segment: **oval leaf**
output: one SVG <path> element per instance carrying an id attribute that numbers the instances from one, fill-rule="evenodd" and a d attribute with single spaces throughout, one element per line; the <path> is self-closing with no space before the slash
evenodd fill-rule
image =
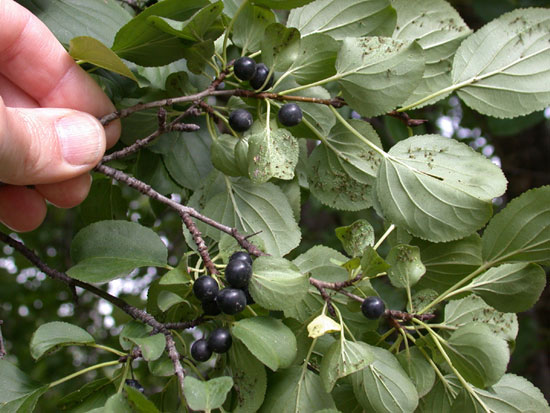
<path id="1" fill-rule="evenodd" d="M 253 261 L 253 276 L 249 283 L 250 292 L 255 301 L 263 307 L 272 310 L 285 310 L 299 302 L 308 293 L 309 285 L 308 277 L 300 273 L 297 267 L 286 259 L 262 256 Z"/>
<path id="2" fill-rule="evenodd" d="M 273 371 L 290 366 L 296 356 L 297 350 L 296 339 L 292 331 L 279 320 L 268 317 L 256 317 L 241 320 L 233 325 L 231 331 L 232 335 L 243 343 L 254 356 Z"/>
<path id="3" fill-rule="evenodd" d="M 392 284 L 393 285 L 398 288 L 407 288 L 411 287 L 417 283 L 425 272 L 425 267 L 420 258 L 420 251 L 418 247 L 400 244 L 393 247 L 390 251 L 385 261 L 391 266 L 388 270 L 388 276 Z"/>
<path id="4" fill-rule="evenodd" d="M 497 310 L 505 312 L 518 312 L 525 311 L 532 307 L 538 300 L 544 289 L 546 284 L 546 273 L 538 264 L 518 263 L 514 264 L 504 264 L 495 268 L 490 269 L 481 275 L 475 278 L 466 288 L 480 296 L 486 302 Z"/>
<path id="5" fill-rule="evenodd" d="M 494 262 L 511 261 L 529 261 L 543 264 L 550 264 L 550 186 L 545 186 L 525 192 L 519 197 L 514 199 L 490 221 L 483 234 L 482 241 L 483 260 Z"/>
<path id="6" fill-rule="evenodd" d="M 95 343 L 94 338 L 85 330 L 77 326 L 63 322 L 52 322 L 42 325 L 35 331 L 31 339 L 30 345 L 30 349 L 32 357 L 37 359 L 58 349 L 63 346 L 83 344 L 91 344 Z"/>
<path id="7" fill-rule="evenodd" d="M 114 221 L 103 221 L 92 224 L 79 231 L 71 243 L 71 257 L 77 264 L 69 269 L 67 274 L 72 277 L 86 282 L 101 283 L 125 276 L 132 270 L 139 267 L 150 266 L 165 267 L 167 260 L 167 248 L 158 235 L 150 229 L 133 222 Z"/>
<path id="8" fill-rule="evenodd" d="M 190 376 L 185 376 L 184 383 L 183 382 L 185 400 L 191 409 L 203 411 L 205 410 L 209 411 L 221 407 L 233 385 L 233 379 L 227 376 L 214 378 L 207 381 L 202 381 Z"/>
<path id="9" fill-rule="evenodd" d="M 510 118 L 541 110 L 550 104 L 550 10 L 542 8 L 528 8 L 515 10 L 505 14 L 487 24 L 463 42 L 457 51 L 454 59 L 452 72 L 453 88 L 458 90 L 459 97 L 470 107 L 483 114 L 500 118 Z"/>
<path id="10" fill-rule="evenodd" d="M 465 144 L 437 135 L 423 135 L 410 138 L 400 142 L 391 148 L 388 157 L 384 159 L 378 173 L 377 191 L 381 206 L 387 218 L 395 224 L 404 228 L 412 234 L 420 238 L 436 242 L 455 240 L 467 236 L 483 226 L 490 216 L 492 208 L 490 200 L 501 195 L 506 190 L 506 180 L 501 170 L 489 160 Z"/>
<path id="11" fill-rule="evenodd" d="M 138 82 L 135 76 L 122 60 L 110 49 L 98 40 L 87 36 L 81 36 L 70 40 L 69 54 L 75 59 L 84 61 L 127 77 L 137 82 Z"/>

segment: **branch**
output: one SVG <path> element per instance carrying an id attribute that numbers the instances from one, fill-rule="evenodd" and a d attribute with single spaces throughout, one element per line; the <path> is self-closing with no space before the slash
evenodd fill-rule
<path id="1" fill-rule="evenodd" d="M 177 351 L 176 344 L 171 334 L 166 334 L 166 347 L 168 351 L 168 355 L 172 362 L 174 367 L 175 373 L 178 379 L 180 386 L 181 393 L 182 399 L 184 394 L 184 380 L 185 374 L 182 365 L 181 365 L 179 352 Z"/>
<path id="2" fill-rule="evenodd" d="M 200 115 L 200 111 L 197 109 L 197 105 L 193 104 L 182 114 L 177 117 L 167 125 L 162 123 L 162 119 L 160 119 L 160 124 L 158 129 L 147 137 L 138 140 L 131 145 L 120 150 L 104 156 L 101 161 L 101 163 L 107 163 L 111 161 L 123 158 L 137 152 L 142 148 L 148 145 L 164 133 L 167 132 L 179 130 L 187 132 L 195 131 L 201 128 L 197 125 L 193 124 L 180 124 L 179 121 L 185 117 L 192 115 L 196 116 Z M 159 111 L 159 115 L 163 112 Z"/>
<path id="3" fill-rule="evenodd" d="M 7 353 L 6 352 L 3 338 L 2 334 L 1 327 L 3 324 L 3 320 L 0 320 L 0 360 L 4 358 L 4 357 Z"/>
<path id="4" fill-rule="evenodd" d="M 191 234 L 196 245 L 199 253 L 207 269 L 210 274 L 219 274 L 219 273 L 211 259 L 207 247 L 200 231 L 195 224 L 188 213 L 181 213 L 180 215 L 184 223 Z"/>
<path id="5" fill-rule="evenodd" d="M 241 246 L 251 254 L 256 256 L 267 255 L 248 240 L 247 237 L 239 233 L 237 229 L 222 224 L 200 213 L 194 209 L 176 202 L 154 190 L 151 186 L 118 170 L 102 164 L 95 166 L 95 171 L 102 173 L 137 190 L 148 197 L 166 205 L 175 211 L 181 216 L 186 214 L 201 221 L 210 226 L 234 237 Z"/>
<path id="6" fill-rule="evenodd" d="M 403 112 L 398 112 L 394 110 L 386 114 L 399 120 L 401 121 L 407 126 L 412 127 L 421 125 L 429 120 L 425 119 L 411 119 L 407 113 Z"/>

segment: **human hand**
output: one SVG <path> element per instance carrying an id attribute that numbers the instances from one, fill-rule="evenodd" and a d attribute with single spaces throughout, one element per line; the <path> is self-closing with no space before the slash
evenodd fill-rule
<path id="1" fill-rule="evenodd" d="M 46 214 L 46 200 L 59 207 L 66 208 L 74 207 L 84 200 L 88 193 L 92 179 L 88 173 L 100 160 L 105 150 L 115 144 L 120 134 L 120 121 L 111 122 L 105 129 L 96 118 L 115 110 L 114 106 L 96 83 L 74 61 L 45 25 L 27 10 L 12 0 L 1 0 L 0 5 L 0 181 L 8 184 L 0 187 L 0 221 L 16 231 L 31 231 L 41 224 Z M 24 185 L 35 185 L 31 189 Z"/>

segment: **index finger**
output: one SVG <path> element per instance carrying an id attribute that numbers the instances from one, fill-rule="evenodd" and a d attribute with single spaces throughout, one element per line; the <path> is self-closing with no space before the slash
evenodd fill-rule
<path id="1" fill-rule="evenodd" d="M 100 117 L 115 110 L 114 105 L 90 76 L 78 66 L 46 26 L 35 16 L 26 9 L 12 0 L 1 0 L 0 5 L 0 73 L 38 102 L 43 107 L 69 108 L 87 112 L 95 116 Z M 107 145 L 112 146 L 120 135 L 120 122 L 114 122 L 106 127 Z"/>

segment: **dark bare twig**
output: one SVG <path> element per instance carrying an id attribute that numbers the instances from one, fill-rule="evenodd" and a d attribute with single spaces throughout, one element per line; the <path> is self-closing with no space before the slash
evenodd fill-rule
<path id="1" fill-rule="evenodd" d="M 192 328 L 197 326 L 208 320 L 204 318 L 204 314 L 193 320 L 181 322 L 169 323 L 165 323 L 164 326 L 166 329 L 173 330 L 184 330 Z"/>
<path id="2" fill-rule="evenodd" d="M 245 235 L 240 234 L 237 229 L 222 224 L 202 214 L 190 207 L 181 204 L 161 194 L 145 183 L 118 170 L 102 164 L 95 167 L 96 171 L 104 174 L 137 190 L 143 194 L 168 206 L 178 213 L 179 215 L 186 214 L 201 221 L 210 226 L 234 237 L 241 246 L 251 254 L 257 256 L 266 255 L 263 251 L 247 240 Z"/>
<path id="3" fill-rule="evenodd" d="M 196 245 L 199 253 L 207 269 L 210 274 L 219 274 L 219 273 L 211 259 L 208 250 L 201 233 L 194 222 L 189 214 L 184 212 L 184 213 L 179 214 L 187 228 L 191 234 Z"/>
<path id="4" fill-rule="evenodd" d="M 180 387 L 182 398 L 184 393 L 184 380 L 185 374 L 182 365 L 180 361 L 180 356 L 178 350 L 177 352 L 176 344 L 171 334 L 166 334 L 166 347 L 168 351 L 168 355 L 172 362 Z"/>
<path id="5" fill-rule="evenodd" d="M 165 132 L 179 130 L 187 132 L 198 130 L 200 126 L 193 124 L 180 124 L 179 122 L 184 118 L 188 116 L 196 116 L 200 115 L 200 111 L 197 109 L 197 105 L 193 104 L 183 113 L 178 116 L 171 122 L 167 125 L 164 123 L 162 128 L 160 128 L 148 136 L 138 140 L 132 144 L 120 150 L 104 156 L 101 161 L 101 163 L 107 163 L 114 160 L 120 159 L 135 153 L 152 142 Z"/>
<path id="6" fill-rule="evenodd" d="M 3 324 L 3 320 L 0 320 L 0 360 L 4 358 L 7 353 L 6 352 L 3 338 L 2 334 L 1 327 Z"/>

